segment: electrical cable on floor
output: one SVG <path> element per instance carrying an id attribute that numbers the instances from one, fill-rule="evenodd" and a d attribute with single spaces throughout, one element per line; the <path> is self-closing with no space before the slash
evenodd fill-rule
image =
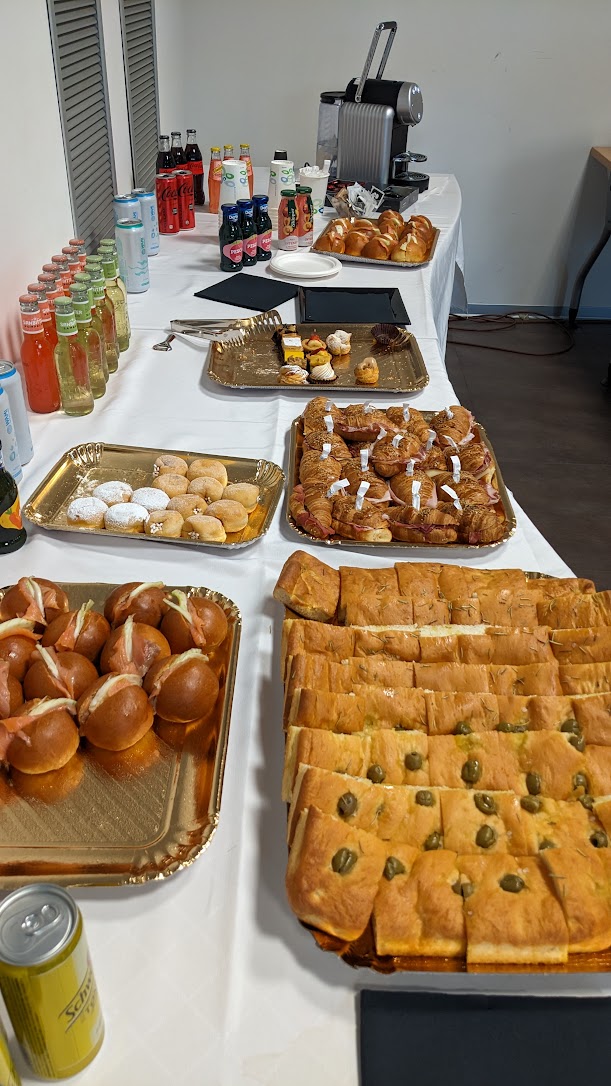
<path id="1" fill-rule="evenodd" d="M 449 318 L 448 343 L 458 346 L 468 346 L 533 357 L 545 357 L 563 354 L 574 348 L 574 337 L 562 320 L 543 314 L 521 311 L 512 311 L 501 315 L 483 315 L 477 316 L 457 314 L 450 314 Z M 464 330 L 475 334 L 508 331 L 519 326 L 526 326 L 530 323 L 548 322 L 558 328 L 567 342 L 563 346 L 553 350 L 539 351 L 525 350 L 514 347 L 508 347 L 482 342 L 472 341 L 453 337 L 452 332 L 458 332 L 460 323 L 469 321 L 469 328 Z M 526 321 L 518 319 L 526 316 Z"/>

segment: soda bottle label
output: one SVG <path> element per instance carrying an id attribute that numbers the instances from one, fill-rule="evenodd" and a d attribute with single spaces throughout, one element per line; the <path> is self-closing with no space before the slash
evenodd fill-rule
<path id="1" fill-rule="evenodd" d="M 20 502 L 17 496 L 15 502 L 6 510 L 0 514 L 0 528 L 5 528 L 9 530 L 19 530 L 23 527 L 20 506 Z"/>
<path id="2" fill-rule="evenodd" d="M 271 251 L 272 231 L 268 229 L 259 234 L 257 238 L 257 244 L 258 248 L 266 252 Z"/>
<path id="3" fill-rule="evenodd" d="M 84 323 L 91 322 L 91 306 L 88 298 L 86 301 L 80 301 L 74 300 L 73 303 L 75 316 L 77 323 Z"/>
<path id="4" fill-rule="evenodd" d="M 42 319 L 40 313 L 21 313 L 21 324 L 23 332 L 27 334 L 34 334 L 42 331 Z"/>
<path id="5" fill-rule="evenodd" d="M 58 335 L 70 336 L 71 335 L 76 335 L 78 331 L 76 320 L 74 313 L 66 314 L 67 313 L 56 312 L 56 330 Z"/>
<path id="6" fill-rule="evenodd" d="M 221 180 L 223 171 L 222 162 L 215 159 L 212 163 L 210 173 L 211 171 L 211 177 L 216 180 Z"/>
<path id="7" fill-rule="evenodd" d="M 243 243 L 244 254 L 249 257 L 256 258 L 257 246 L 257 236 L 255 232 L 251 236 L 244 238 Z"/>
<path id="8" fill-rule="evenodd" d="M 175 166 L 170 167 L 162 167 L 157 170 L 157 174 L 163 174 L 174 173 L 177 171 Z"/>
<path id="9" fill-rule="evenodd" d="M 243 248 L 242 240 L 238 241 L 233 241 L 223 246 L 222 252 L 224 256 L 232 262 L 238 264 L 242 262 Z"/>
<path id="10" fill-rule="evenodd" d="M 203 174 L 203 161 L 189 161 L 185 164 L 185 168 L 188 168 L 193 175 L 199 175 Z"/>

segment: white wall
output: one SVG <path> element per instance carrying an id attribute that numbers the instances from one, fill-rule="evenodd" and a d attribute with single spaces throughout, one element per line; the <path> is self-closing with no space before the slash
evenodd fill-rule
<path id="1" fill-rule="evenodd" d="M 409 147 L 429 154 L 428 170 L 456 172 L 463 191 L 468 296 L 471 303 L 552 306 L 562 301 L 584 252 L 597 236 L 604 212 L 605 176 L 601 167 L 586 165 L 591 144 L 611 144 L 611 66 L 609 62 L 611 4 L 606 0 L 447 0 L 387 0 L 374 4 L 360 0 L 307 0 L 302 5 L 280 0 L 225 0 L 155 0 L 162 130 L 196 125 L 205 159 L 210 143 L 250 141 L 256 163 L 267 163 L 276 146 L 287 146 L 298 163 L 314 157 L 319 91 L 343 87 L 360 70 L 377 20 L 396 19 L 399 26 L 386 75 L 419 81 L 424 93 L 424 118 L 410 136 Z M 610 306 L 611 245 L 588 281 L 584 306 Z"/>

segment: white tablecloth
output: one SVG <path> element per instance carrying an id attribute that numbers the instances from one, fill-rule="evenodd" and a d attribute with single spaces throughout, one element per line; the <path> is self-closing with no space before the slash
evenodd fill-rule
<path id="1" fill-rule="evenodd" d="M 286 853 L 280 785 L 283 750 L 278 652 L 280 614 L 270 595 L 282 562 L 300 542 L 284 525 L 283 506 L 265 540 L 245 550 L 225 553 L 136 540 L 80 540 L 30 527 L 27 548 L 3 559 L 3 584 L 29 573 L 61 580 L 149 580 L 201 584 L 220 590 L 239 604 L 244 620 L 220 823 L 209 849 L 194 865 L 168 880 L 139 887 L 75 891 L 83 911 L 107 1024 L 107 1039 L 99 1056 L 78 1080 L 90 1086 L 115 1083 L 150 1086 L 176 1080 L 183 1086 L 288 1086 L 354 1086 L 357 1080 L 356 990 L 364 985 L 496 988 L 499 981 L 451 975 L 382 977 L 354 971 L 318 949 L 287 908 L 283 884 Z M 26 469 L 21 492 L 26 499 L 66 447 L 88 440 L 266 457 L 286 466 L 287 428 L 308 399 L 307 392 L 252 393 L 224 391 L 204 376 L 207 348 L 200 340 L 177 339 L 170 354 L 151 351 L 172 318 L 221 314 L 222 308 L 192 297 L 193 292 L 219 279 L 215 226 L 211 217 L 199 213 L 197 231 L 163 240 L 161 254 L 151 261 L 151 291 L 129 301 L 134 338 L 105 396 L 88 418 L 32 417 L 36 457 Z M 443 230 L 434 263 L 421 271 L 346 267 L 330 285 L 351 282 L 400 285 L 430 374 L 429 386 L 409 401 L 428 409 L 456 401 L 438 348 L 445 335 L 454 264 L 460 253 L 460 194 L 454 178 L 434 177 L 422 207 Z M 504 547 L 475 558 L 467 551 L 464 558 L 480 566 L 511 566 L 563 575 L 570 572 L 517 505 L 518 531 Z M 351 564 L 383 566 L 389 560 L 375 553 L 344 552 Z M 536 978 L 535 991 L 569 988 L 564 978 Z M 503 977 L 503 990 L 523 988 L 524 978 Z M 317 547 L 320 557 L 339 566 L 340 554 Z M 285 319 L 295 319 L 293 302 L 281 307 Z M 583 983 L 597 989 L 596 976 Z"/>

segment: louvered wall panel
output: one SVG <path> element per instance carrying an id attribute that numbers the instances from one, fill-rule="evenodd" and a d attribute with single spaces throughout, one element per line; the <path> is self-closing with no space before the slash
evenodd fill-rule
<path id="1" fill-rule="evenodd" d="M 57 86 L 75 230 L 77 235 L 84 238 L 88 250 L 93 250 L 101 237 L 114 235 L 112 201 L 115 188 L 114 162 L 107 89 L 101 16 L 99 0 L 47 0 Z"/>
<path id="2" fill-rule="evenodd" d="M 158 126 L 158 109 L 154 9 L 153 0 L 120 0 L 124 61 L 131 144 L 132 163 L 135 187 L 153 188 L 156 169 Z"/>

